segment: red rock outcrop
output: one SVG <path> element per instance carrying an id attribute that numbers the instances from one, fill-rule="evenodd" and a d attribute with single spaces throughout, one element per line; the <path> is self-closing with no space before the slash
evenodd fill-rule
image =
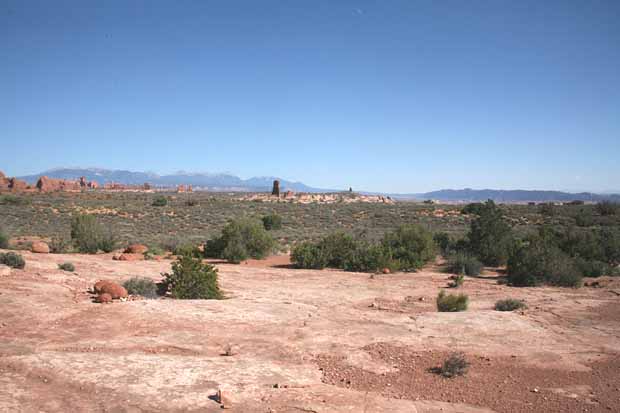
<path id="1" fill-rule="evenodd" d="M 131 245 L 130 245 L 126 248 L 125 253 L 134 254 L 143 254 L 147 252 L 148 251 L 148 247 L 144 245 L 140 244 L 133 244 Z"/>
<path id="2" fill-rule="evenodd" d="M 69 180 L 59 179 L 50 178 L 46 176 L 41 176 L 37 182 L 36 187 L 42 192 L 69 191 L 80 191 L 82 188 L 81 181 L 73 181 Z"/>
<path id="3" fill-rule="evenodd" d="M 122 253 L 118 258 L 119 261 L 140 261 L 145 259 L 144 255 L 143 254 L 133 253 Z"/>
<path id="4" fill-rule="evenodd" d="M 128 294 L 126 289 L 120 285 L 111 281 L 106 280 L 102 280 L 95 283 L 94 288 L 95 293 L 99 295 L 105 294 L 109 294 L 113 299 L 126 298 Z"/>
<path id="5" fill-rule="evenodd" d="M 29 185 L 25 181 L 12 177 L 14 178 L 9 178 L 9 189 L 12 191 L 24 191 L 28 189 L 29 189 Z"/>
<path id="6" fill-rule="evenodd" d="M 42 253 L 46 254 L 50 252 L 50 250 L 48 244 L 44 242 L 40 241 L 36 241 L 32 243 L 31 247 L 31 251 L 34 253 Z"/>
<path id="7" fill-rule="evenodd" d="M 99 295 L 98 295 L 95 301 L 99 303 L 110 303 L 113 301 L 112 296 L 108 293 L 103 293 Z"/>

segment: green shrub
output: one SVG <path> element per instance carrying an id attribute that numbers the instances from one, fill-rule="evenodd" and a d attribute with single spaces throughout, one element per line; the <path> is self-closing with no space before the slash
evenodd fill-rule
<path id="1" fill-rule="evenodd" d="M 25 267 L 25 261 L 22 256 L 16 253 L 12 252 L 6 253 L 0 253 L 0 264 L 3 264 L 13 268 L 22 269 Z"/>
<path id="2" fill-rule="evenodd" d="M 475 202 L 477 203 L 471 203 L 462 208 L 461 212 L 464 214 L 469 214 L 480 215 L 485 206 L 486 205 L 480 202 Z"/>
<path id="3" fill-rule="evenodd" d="M 0 229 L 0 249 L 8 249 L 9 247 L 9 236 Z"/>
<path id="4" fill-rule="evenodd" d="M 58 264 L 58 268 L 64 271 L 70 272 L 74 272 L 75 270 L 75 265 L 70 262 L 64 262 L 66 263 Z"/>
<path id="5" fill-rule="evenodd" d="M 352 254 L 354 254 L 358 247 L 358 243 L 352 236 L 341 231 L 337 231 L 326 236 L 317 244 L 327 258 L 327 266 L 331 268 L 344 268 L 345 262 L 347 262 Z"/>
<path id="6" fill-rule="evenodd" d="M 208 242 L 206 248 L 208 254 L 210 255 L 214 250 L 220 252 L 220 257 L 232 263 L 238 263 L 248 258 L 262 259 L 267 255 L 272 252 L 275 246 L 275 242 L 265 229 L 261 222 L 249 219 L 239 219 L 230 221 L 223 229 L 220 240 Z"/>
<path id="7" fill-rule="evenodd" d="M 264 228 L 269 231 L 270 230 L 278 230 L 282 228 L 282 218 L 281 216 L 274 213 L 261 217 L 263 224 Z"/>
<path id="8" fill-rule="evenodd" d="M 586 212 L 582 209 L 575 217 L 575 222 L 577 226 L 582 227 L 589 227 L 594 225 L 594 220 L 591 214 L 590 214 Z"/>
<path id="9" fill-rule="evenodd" d="M 603 260 L 609 264 L 615 266 L 620 264 L 620 228 L 605 228 L 600 231 L 599 240 L 603 256 Z"/>
<path id="10" fill-rule="evenodd" d="M 495 303 L 494 309 L 498 311 L 512 311 L 520 309 L 524 309 L 528 307 L 526 305 L 523 301 L 515 299 L 503 299 L 505 300 L 500 300 Z"/>
<path id="11" fill-rule="evenodd" d="M 310 242 L 303 242 L 294 247 L 291 253 L 291 260 L 295 267 L 307 269 L 322 269 L 327 266 L 328 258 L 324 251 L 317 244 Z"/>
<path id="12" fill-rule="evenodd" d="M 596 204 L 596 209 L 602 216 L 606 216 L 615 215 L 619 209 L 619 205 L 610 201 L 602 201 Z"/>
<path id="13" fill-rule="evenodd" d="M 452 242 L 450 236 L 445 232 L 438 232 L 433 235 L 433 239 L 436 244 L 441 252 L 444 256 L 450 253 L 451 249 Z"/>
<path id="14" fill-rule="evenodd" d="M 138 295 L 149 299 L 156 298 L 157 294 L 158 288 L 154 281 L 148 278 L 140 277 L 134 277 L 122 283 L 124 287 L 130 295 Z"/>
<path id="15" fill-rule="evenodd" d="M 419 226 L 415 225 L 402 225 L 395 232 L 386 233 L 382 241 L 382 245 L 386 255 L 396 262 L 397 268 L 404 271 L 413 271 L 420 268 L 435 257 L 436 249 L 431 233 Z"/>
<path id="16" fill-rule="evenodd" d="M 49 244 L 50 252 L 52 253 L 59 254 L 68 253 L 72 251 L 71 241 L 63 237 L 53 237 Z"/>
<path id="17" fill-rule="evenodd" d="M 201 257 L 204 255 L 203 254 L 200 250 L 197 245 L 187 243 L 185 244 L 181 244 L 176 246 L 173 251 L 172 251 L 174 255 L 180 256 L 183 255 L 188 255 L 194 257 Z"/>
<path id="18" fill-rule="evenodd" d="M 541 215 L 550 216 L 555 216 L 557 211 L 556 206 L 552 203 L 544 203 L 539 205 L 539 212 Z"/>
<path id="19" fill-rule="evenodd" d="M 577 267 L 583 276 L 590 277 L 599 277 L 605 275 L 611 274 L 611 267 L 606 263 L 601 261 L 591 260 L 586 260 L 578 257 L 575 261 Z"/>
<path id="20" fill-rule="evenodd" d="M 166 291 L 169 291 L 171 296 L 178 299 L 221 299 L 223 296 L 219 288 L 217 270 L 214 266 L 204 263 L 198 258 L 188 255 L 184 255 L 172 264 L 172 273 L 163 274 L 164 278 L 163 284 Z"/>
<path id="21" fill-rule="evenodd" d="M 437 308 L 439 312 L 455 312 L 464 311 L 467 309 L 469 300 L 467 295 L 461 294 L 456 295 L 452 294 L 446 295 L 445 291 L 441 290 L 437 297 Z"/>
<path id="22" fill-rule="evenodd" d="M 112 252 L 116 245 L 116 241 L 113 235 L 109 232 L 104 231 L 104 229 L 98 222 L 94 215 L 78 215 L 73 218 L 71 225 L 71 238 L 75 246 L 79 252 L 95 254 L 99 250 L 106 252 Z"/>
<path id="23" fill-rule="evenodd" d="M 539 234 L 531 236 L 519 244 L 511 253 L 507 266 L 508 282 L 514 286 L 534 286 L 542 284 L 571 287 L 581 286 L 582 276 L 576 267 L 573 260 L 558 247 L 553 239 L 542 229 Z"/>
<path id="24" fill-rule="evenodd" d="M 161 195 L 159 195 L 155 197 L 152 202 L 152 206 L 157 207 L 163 207 L 167 205 L 168 204 L 168 200 L 165 196 Z"/>
<path id="25" fill-rule="evenodd" d="M 447 378 L 452 378 L 458 376 L 462 376 L 466 374 L 470 363 L 466 359 L 464 353 L 456 352 L 451 354 L 444 362 L 439 371 L 441 375 Z"/>
<path id="26" fill-rule="evenodd" d="M 458 253 L 451 256 L 448 261 L 448 271 L 455 274 L 464 274 L 470 276 L 475 276 L 480 274 L 482 270 L 483 266 L 476 258 L 464 253 Z"/>
<path id="27" fill-rule="evenodd" d="M 32 200 L 29 198 L 14 195 L 10 194 L 6 194 L 4 195 L 0 195 L 0 205 L 4 204 L 5 205 L 28 205 L 32 203 Z"/>
<path id="28" fill-rule="evenodd" d="M 468 233 L 468 240 L 471 252 L 475 254 L 484 265 L 494 266 L 501 265 L 506 262 L 510 250 L 511 232 L 511 228 L 503 219 L 501 210 L 497 207 L 493 201 L 489 200 L 481 208 L 479 212 L 479 216 L 471 222 L 470 229 Z"/>
<path id="29" fill-rule="evenodd" d="M 191 198 L 189 199 L 187 199 L 185 203 L 186 206 L 191 207 L 199 205 L 199 204 L 198 200 Z"/>
<path id="30" fill-rule="evenodd" d="M 398 269 L 398 265 L 380 244 L 373 244 L 365 242 L 358 242 L 357 246 L 346 258 L 342 267 L 345 271 L 364 272 L 377 272 L 385 269 L 394 270 Z"/>
<path id="31" fill-rule="evenodd" d="M 220 238 L 216 238 L 212 239 L 206 241 L 204 249 L 204 253 L 205 257 L 210 258 L 222 258 L 223 252 L 226 247 L 224 239 Z"/>

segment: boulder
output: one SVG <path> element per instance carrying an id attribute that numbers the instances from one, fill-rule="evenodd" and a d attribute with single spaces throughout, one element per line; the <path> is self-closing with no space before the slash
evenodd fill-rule
<path id="1" fill-rule="evenodd" d="M 101 295 L 106 293 L 110 295 L 113 299 L 126 298 L 128 294 L 126 289 L 120 285 L 114 282 L 105 280 L 97 281 L 94 286 L 94 290 L 96 294 Z"/>
<path id="2" fill-rule="evenodd" d="M 11 268 L 5 265 L 1 264 L 0 265 L 0 277 L 2 276 L 6 276 L 10 275 L 11 271 Z"/>
<path id="3" fill-rule="evenodd" d="M 95 300 L 96 302 L 101 303 L 110 303 L 113 301 L 112 296 L 108 293 L 104 293 L 99 295 L 98 295 Z"/>
<path id="4" fill-rule="evenodd" d="M 129 253 L 122 253 L 118 258 L 118 260 L 123 261 L 137 261 L 144 260 L 145 258 L 143 254 Z"/>
<path id="5" fill-rule="evenodd" d="M 143 254 L 147 252 L 148 251 L 148 247 L 144 245 L 140 244 L 132 244 L 126 248 L 125 253 L 134 254 Z"/>
<path id="6" fill-rule="evenodd" d="M 31 247 L 31 251 L 34 253 L 42 253 L 46 254 L 50 252 L 50 250 L 48 244 L 44 242 L 40 241 L 36 241 L 32 243 Z"/>
<path id="7" fill-rule="evenodd" d="M 392 271 L 388 268 L 383 268 L 382 273 L 385 274 L 390 274 L 391 272 Z"/>
<path id="8" fill-rule="evenodd" d="M 220 403 L 222 409 L 228 409 L 232 408 L 232 400 L 231 400 L 229 392 L 221 389 L 218 389 L 217 395 L 217 399 L 218 403 Z"/>

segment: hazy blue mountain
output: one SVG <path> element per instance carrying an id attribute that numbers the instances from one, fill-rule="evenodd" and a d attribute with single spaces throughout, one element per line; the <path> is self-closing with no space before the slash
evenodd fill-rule
<path id="1" fill-rule="evenodd" d="M 575 200 L 592 201 L 610 200 L 620 202 L 620 195 L 616 194 L 596 194 L 588 192 L 572 193 L 557 191 L 531 190 L 506 190 L 484 189 L 477 190 L 469 188 L 456 190 L 452 189 L 447 189 L 418 194 L 411 194 L 410 197 L 416 199 L 429 199 L 454 202 L 459 201 L 465 202 L 482 201 L 489 199 L 499 202 L 537 202 L 556 201 L 563 202 Z"/>
<path id="2" fill-rule="evenodd" d="M 244 180 L 234 175 L 226 173 L 213 174 L 207 173 L 190 173 L 182 171 L 167 175 L 162 175 L 146 172 L 138 172 L 122 170 L 112 170 L 97 168 L 57 168 L 33 175 L 18 177 L 34 184 L 42 174 L 52 178 L 69 179 L 78 179 L 83 176 L 90 180 L 103 184 L 107 182 L 115 182 L 123 184 L 142 184 L 146 182 L 158 187 L 173 187 L 180 184 L 190 184 L 196 188 L 201 188 L 216 191 L 252 191 L 263 192 L 271 190 L 273 181 L 277 177 L 255 177 Z M 407 199 L 424 200 L 429 199 L 452 202 L 472 202 L 492 199 L 497 202 L 535 202 L 558 201 L 564 202 L 573 200 L 594 201 L 608 200 L 620 202 L 620 195 L 616 194 L 572 193 L 557 191 L 529 190 L 511 190 L 477 189 L 467 188 L 463 189 L 446 189 L 424 193 L 412 194 L 395 194 L 373 193 L 371 194 L 389 195 L 396 199 Z M 336 190 L 315 188 L 308 186 L 301 182 L 296 182 L 280 179 L 281 191 L 292 190 L 298 192 L 336 192 Z"/>
<path id="3" fill-rule="evenodd" d="M 154 186 L 167 187 L 173 187 L 180 184 L 191 185 L 197 188 L 207 188 L 213 190 L 264 191 L 270 191 L 274 180 L 280 178 L 272 177 L 254 177 L 245 180 L 231 174 L 189 173 L 182 171 L 167 175 L 160 175 L 152 173 L 121 170 L 111 170 L 99 168 L 56 168 L 32 175 L 18 177 L 33 184 L 43 175 L 53 178 L 75 180 L 83 176 L 90 181 L 95 181 L 101 184 L 112 182 L 135 185 L 142 184 L 147 182 Z M 333 190 L 314 188 L 299 182 L 294 182 L 280 179 L 280 186 L 282 191 L 289 190 L 300 192 L 324 192 Z"/>

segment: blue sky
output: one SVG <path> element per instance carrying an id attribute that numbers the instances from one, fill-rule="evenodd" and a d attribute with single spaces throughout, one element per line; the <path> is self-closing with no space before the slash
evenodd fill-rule
<path id="1" fill-rule="evenodd" d="M 60 166 L 94 166 L 166 173 L 174 171 L 231 172 L 242 177 L 273 175 L 304 182 L 316 187 L 363 189 L 390 192 L 418 192 L 442 188 L 485 187 L 508 189 L 620 190 L 620 1 L 292 1 L 47 1 L 4 0 L 0 5 L 0 170 L 15 176 Z"/>

